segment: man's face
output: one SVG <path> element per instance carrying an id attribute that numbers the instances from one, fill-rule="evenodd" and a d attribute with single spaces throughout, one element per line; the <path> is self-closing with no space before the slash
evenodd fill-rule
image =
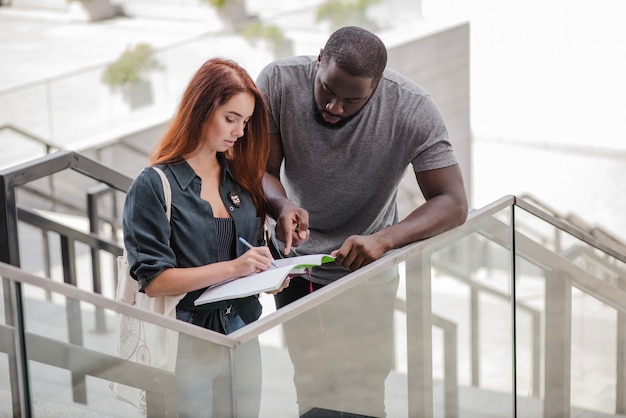
<path id="1" fill-rule="evenodd" d="M 322 124 L 334 127 L 341 127 L 364 106 L 375 90 L 376 86 L 372 78 L 358 77 L 352 76 L 340 69 L 333 60 L 329 62 L 322 62 L 318 57 L 317 72 L 315 77 L 314 92 L 317 113 L 316 120 Z"/>

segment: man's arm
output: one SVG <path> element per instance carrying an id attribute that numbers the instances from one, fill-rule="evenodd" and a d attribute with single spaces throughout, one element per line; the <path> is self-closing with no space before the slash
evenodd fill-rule
<path id="1" fill-rule="evenodd" d="M 263 187 L 267 197 L 270 209 L 270 216 L 276 220 L 276 235 L 279 240 L 285 244 L 285 254 L 289 253 L 292 246 L 296 247 L 309 238 L 309 216 L 307 211 L 294 204 L 287 198 L 285 190 L 280 181 L 280 169 L 284 156 L 281 139 L 279 134 L 270 134 L 271 148 L 266 170 L 263 179 Z"/>
<path id="2" fill-rule="evenodd" d="M 414 210 L 402 221 L 379 231 L 371 235 L 355 235 L 348 237 L 340 249 L 333 252 L 337 257 L 337 262 L 351 269 L 355 270 L 380 258 L 388 251 L 438 234 L 464 223 L 469 209 L 460 167 L 456 164 L 448 167 L 416 173 L 417 180 L 426 202 Z"/>

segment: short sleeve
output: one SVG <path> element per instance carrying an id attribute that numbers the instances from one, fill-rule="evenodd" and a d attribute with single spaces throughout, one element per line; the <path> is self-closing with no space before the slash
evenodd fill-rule
<path id="1" fill-rule="evenodd" d="M 436 169 L 446 167 L 457 163 L 457 159 L 452 146 L 449 140 L 449 134 L 442 116 L 437 106 L 429 95 L 425 95 L 418 103 L 417 108 L 411 114 L 411 121 L 407 124 L 413 132 L 408 132 L 407 137 L 414 139 L 408 143 L 412 145 L 412 150 L 408 151 L 409 158 L 416 172 Z"/>

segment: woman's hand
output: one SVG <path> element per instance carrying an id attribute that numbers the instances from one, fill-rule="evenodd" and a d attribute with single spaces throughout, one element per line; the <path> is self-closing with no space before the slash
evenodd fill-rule
<path id="1" fill-rule="evenodd" d="M 245 253 L 236 259 L 232 261 L 235 268 L 236 277 L 241 277 L 267 270 L 271 265 L 273 260 L 269 248 L 265 246 L 260 247 L 254 247 L 250 249 Z"/>

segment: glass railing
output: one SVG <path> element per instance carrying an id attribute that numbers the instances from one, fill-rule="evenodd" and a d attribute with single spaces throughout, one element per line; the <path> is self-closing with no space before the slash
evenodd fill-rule
<path id="1" fill-rule="evenodd" d="M 625 348 L 624 327 L 626 257 L 513 196 L 472 212 L 464 226 L 393 252 L 382 259 L 278 311 L 264 294 L 265 313 L 260 320 L 226 336 L 140 311 L 90 292 L 0 264 L 3 281 L 3 312 L 11 315 L 2 318 L 0 366 L 27 382 L 0 380 L 0 391 L 7 400 L 0 415 L 9 414 L 16 390 L 35 416 L 59 416 L 48 411 L 83 411 L 120 416 L 139 416 L 132 406 L 115 398 L 109 387 L 112 381 L 146 390 L 147 407 L 157 417 L 185 405 L 202 411 L 211 395 L 208 377 L 220 375 L 212 389 L 224 393 L 218 416 L 248 416 L 246 411 L 259 407 L 261 417 L 315 416 L 332 410 L 379 417 L 383 403 L 387 417 L 470 416 L 622 416 Z M 120 314 L 136 316 L 179 333 L 179 357 L 185 361 L 174 374 L 122 360 L 114 353 Z M 200 386 L 190 400 L 177 398 L 175 388 L 186 384 Z M 107 328 L 98 331 L 93 314 L 98 309 L 105 311 Z M 255 377 L 261 380 L 260 386 L 246 387 Z"/>
<path id="2" fill-rule="evenodd" d="M 0 416 L 20 416 L 19 409 L 11 411 L 10 395 L 28 388 L 30 401 L 23 400 L 22 416 L 48 417 L 69 416 L 139 416 L 139 410 L 126 400 L 143 399 L 148 416 L 177 416 L 181 404 L 175 388 L 187 377 L 182 368 L 174 373 L 122 359 L 116 354 L 135 349 L 143 355 L 150 351 L 141 338 L 126 340 L 126 345 L 118 348 L 118 326 L 123 317 L 141 318 L 143 324 L 154 322 L 155 326 L 170 330 L 176 338 L 203 352 L 211 352 L 228 366 L 232 343 L 221 335 L 182 322 L 156 315 L 68 285 L 25 273 L 2 263 L 4 301 L 16 288 L 22 296 L 15 304 L 3 305 L 0 328 L 3 352 L 0 368 L 4 377 L 17 359 L 25 363 L 17 366 L 28 373 L 16 373 L 27 380 L 27 385 L 19 386 L 18 382 L 1 379 L 0 390 L 7 401 L 0 403 Z M 105 330 L 97 329 L 93 313 L 97 309 L 103 310 L 110 326 Z M 5 317 L 4 313 L 17 307 L 23 313 L 17 322 L 15 314 Z M 229 368 L 225 367 L 224 377 L 228 379 Z M 194 365 L 199 367 L 198 359 L 194 358 Z"/>
<path id="3" fill-rule="evenodd" d="M 515 288 L 517 305 L 523 304 L 540 313 L 542 328 L 541 343 L 534 342 L 526 331 L 531 324 L 529 315 L 522 315 L 518 307 L 516 319 L 519 410 L 533 410 L 532 381 L 541 382 L 539 396 L 543 399 L 543 416 L 565 416 L 572 411 L 594 411 L 600 416 L 626 413 L 624 393 L 624 321 L 626 309 L 626 295 L 624 284 L 626 273 L 625 255 L 606 249 L 593 238 L 560 222 L 545 222 L 540 211 L 522 201 L 515 211 L 516 226 L 516 252 Z M 541 354 L 541 367 L 532 371 L 527 360 L 533 352 Z M 523 233 L 530 230 L 534 233 Z"/>

